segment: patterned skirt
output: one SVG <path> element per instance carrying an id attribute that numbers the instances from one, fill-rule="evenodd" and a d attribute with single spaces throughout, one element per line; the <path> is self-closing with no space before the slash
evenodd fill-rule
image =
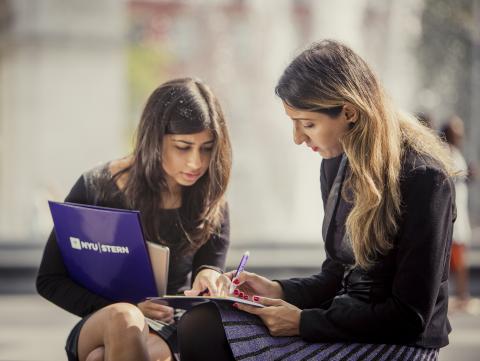
<path id="1" fill-rule="evenodd" d="M 256 316 L 236 310 L 231 307 L 217 304 L 220 313 L 227 338 L 236 361 L 244 360 L 249 361 L 297 361 L 316 360 L 357 361 L 357 360 L 374 361 L 394 360 L 399 361 L 411 361 L 415 360 L 434 361 L 438 360 L 438 349 L 430 349 L 412 346 L 381 344 L 347 343 L 313 343 L 307 342 L 298 337 L 272 337 L 260 319 Z"/>

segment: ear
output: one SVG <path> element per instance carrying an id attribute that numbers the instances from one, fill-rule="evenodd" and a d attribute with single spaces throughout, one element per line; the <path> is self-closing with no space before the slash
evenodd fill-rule
<path id="1" fill-rule="evenodd" d="M 358 110 L 352 104 L 348 103 L 347 102 L 344 106 L 344 112 L 346 120 L 350 123 L 354 123 L 357 121 L 358 117 Z"/>

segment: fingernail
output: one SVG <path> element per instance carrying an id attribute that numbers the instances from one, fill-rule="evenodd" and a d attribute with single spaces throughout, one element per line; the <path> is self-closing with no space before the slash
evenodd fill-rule
<path id="1" fill-rule="evenodd" d="M 232 306 L 235 308 L 238 308 L 238 304 L 236 303 L 235 302 Z"/>
<path id="2" fill-rule="evenodd" d="M 235 289 L 233 293 L 235 294 L 233 295 L 239 295 L 240 291 L 237 289 Z"/>
<path id="3" fill-rule="evenodd" d="M 250 299 L 249 298 L 249 296 L 248 295 L 244 295 L 243 299 L 244 298 L 246 300 Z"/>
<path id="4" fill-rule="evenodd" d="M 242 298 L 244 297 L 244 292 L 240 292 L 239 297 Z"/>
<path id="5" fill-rule="evenodd" d="M 260 299 L 261 298 L 257 296 L 253 296 L 253 301 L 254 301 L 258 302 Z"/>
<path id="6" fill-rule="evenodd" d="M 237 285 L 241 282 L 237 279 L 234 279 L 233 282 L 236 286 Z"/>

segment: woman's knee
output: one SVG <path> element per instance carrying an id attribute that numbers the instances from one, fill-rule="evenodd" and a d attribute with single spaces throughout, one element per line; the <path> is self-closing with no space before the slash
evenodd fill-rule
<path id="1" fill-rule="evenodd" d="M 224 334 L 223 326 L 221 320 L 217 307 L 212 303 L 208 303 L 195 307 L 182 316 L 178 325 L 178 335 L 180 342 L 185 341 L 183 342 L 208 343 L 210 338 L 216 339 Z"/>
<path id="2" fill-rule="evenodd" d="M 85 360 L 86 361 L 104 361 L 105 354 L 105 350 L 104 347 L 98 347 L 88 354 Z"/>
<path id="3" fill-rule="evenodd" d="M 127 336 L 124 332 L 130 331 L 134 331 L 136 334 L 138 330 L 145 333 L 146 326 L 145 319 L 143 314 L 139 308 L 131 304 L 125 303 L 118 303 L 110 306 L 108 317 L 107 326 L 107 331 L 110 335 L 115 334 L 120 334 Z"/>
<path id="4" fill-rule="evenodd" d="M 182 360 L 186 361 L 214 359 L 217 360 L 234 360 L 230 347 L 228 343 L 220 314 L 216 306 L 212 303 L 209 303 L 195 307 L 184 315 L 179 322 L 178 331 L 178 343 Z"/>
<path id="5" fill-rule="evenodd" d="M 146 340 L 148 333 L 148 329 L 143 314 L 136 306 L 126 303 L 118 303 L 107 306 L 96 312 L 86 320 L 79 332 L 77 347 L 79 360 L 85 360 L 101 345 L 109 344 L 110 347 L 127 347 L 133 344 L 137 344 L 140 339 Z M 96 357 L 95 353 L 90 357 Z"/>
<path id="6" fill-rule="evenodd" d="M 118 303 L 110 306 L 108 323 L 112 326 L 122 328 L 134 326 L 143 326 L 145 322 L 144 316 L 140 309 L 134 305 L 127 303 Z"/>
<path id="7" fill-rule="evenodd" d="M 173 360 L 171 351 L 166 341 L 154 334 L 150 333 L 147 340 L 147 348 L 150 360 L 155 361 L 169 361 Z"/>

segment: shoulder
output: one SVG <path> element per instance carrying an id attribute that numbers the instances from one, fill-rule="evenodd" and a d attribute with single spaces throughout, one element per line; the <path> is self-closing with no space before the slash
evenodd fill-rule
<path id="1" fill-rule="evenodd" d="M 444 179 L 449 179 L 450 177 L 447 172 L 440 163 L 428 155 L 420 154 L 412 150 L 406 150 L 402 160 L 401 175 L 401 180 L 416 178 L 432 177 Z"/>
<path id="2" fill-rule="evenodd" d="M 103 165 L 99 165 L 81 174 L 72 187 L 66 197 L 64 201 L 83 204 L 95 204 L 96 195 L 95 189 L 97 189 L 99 185 L 102 172 Z"/>
<path id="3" fill-rule="evenodd" d="M 412 150 L 407 150 L 404 155 L 402 162 L 400 181 L 402 188 L 402 192 L 405 197 L 406 193 L 423 193 L 423 195 L 432 194 L 430 193 L 440 188 L 444 188 L 448 193 L 452 193 L 453 183 L 452 179 L 447 173 L 440 163 L 428 155 L 420 154 Z"/>
<path id="4" fill-rule="evenodd" d="M 101 163 L 86 171 L 82 174 L 81 179 L 83 180 L 86 196 L 90 203 L 95 204 L 99 204 L 105 197 L 109 198 L 111 196 L 107 196 L 116 192 L 116 188 L 112 186 L 113 178 L 110 168 L 111 161 L 105 163 Z"/>
<path id="5" fill-rule="evenodd" d="M 92 168 L 84 172 L 82 175 L 83 180 L 87 189 L 93 189 L 97 187 L 101 184 L 105 182 L 106 180 L 111 179 L 111 174 L 109 171 L 109 166 L 110 162 L 102 163 L 98 164 Z"/>

